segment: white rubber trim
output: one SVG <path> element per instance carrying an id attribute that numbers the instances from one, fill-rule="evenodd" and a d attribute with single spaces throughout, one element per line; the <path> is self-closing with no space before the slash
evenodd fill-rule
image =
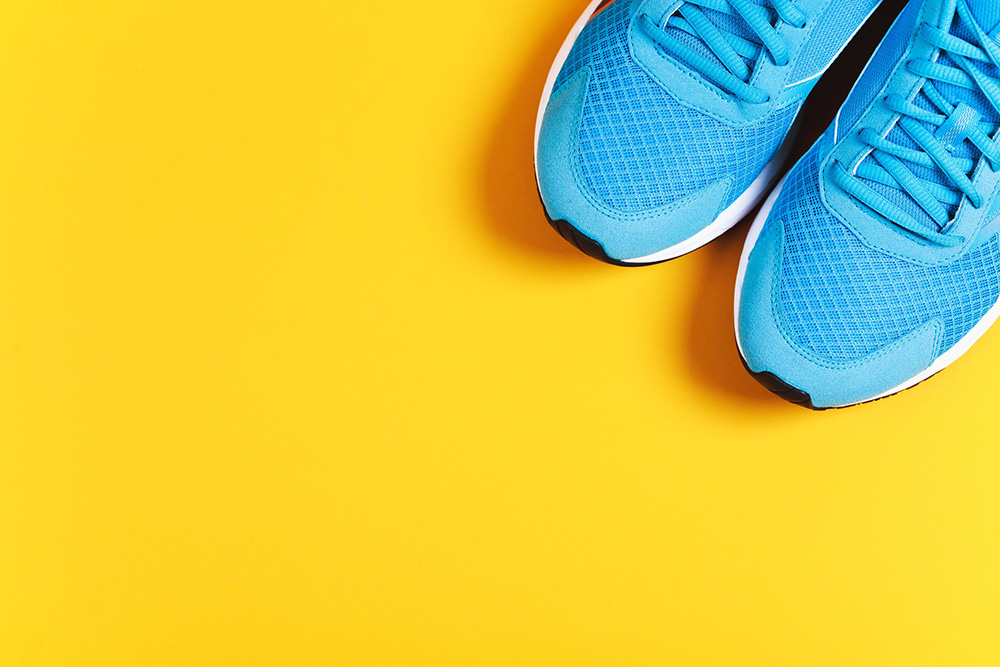
<path id="1" fill-rule="evenodd" d="M 887 397 L 913 387 L 939 372 L 956 361 L 972 347 L 1000 317 L 1000 302 L 998 300 L 969 332 L 943 354 L 937 357 L 927 369 L 895 387 L 883 393 L 856 403 L 822 407 L 841 408 Z M 741 294 L 749 258 L 784 183 L 784 178 L 765 203 L 752 225 L 740 259 L 735 289 L 734 308 L 734 323 L 737 345 L 741 356 L 745 357 L 739 335 L 739 319 Z"/>
<path id="2" fill-rule="evenodd" d="M 762 207 L 751 226 L 741 254 L 736 281 L 734 301 L 734 326 L 737 344 L 740 355 L 745 359 L 739 335 L 739 320 L 741 292 L 747 268 L 749 257 L 759 237 L 765 223 L 787 179 L 787 174 L 775 188 Z"/>

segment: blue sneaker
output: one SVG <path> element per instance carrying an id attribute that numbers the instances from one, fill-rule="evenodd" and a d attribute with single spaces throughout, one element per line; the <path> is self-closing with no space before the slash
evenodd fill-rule
<path id="1" fill-rule="evenodd" d="M 535 164 L 539 188 L 550 221 L 562 235 L 590 255 L 613 264 L 640 265 L 666 261 L 704 245 L 740 221 L 765 196 L 776 179 L 793 142 L 797 115 L 815 83 L 882 0 L 594 0 L 569 36 L 554 65 L 543 96 L 536 132 Z"/>
<path id="2" fill-rule="evenodd" d="M 736 287 L 737 341 L 747 367 L 765 386 L 787 399 L 814 408 L 842 407 L 887 396 L 911 387 L 948 366 L 967 350 L 1000 315 L 1000 62 L 1000 3 L 995 0 L 911 0 L 890 30 L 828 130 L 790 172 L 779 191 L 771 196 L 753 225 L 742 256 Z"/>

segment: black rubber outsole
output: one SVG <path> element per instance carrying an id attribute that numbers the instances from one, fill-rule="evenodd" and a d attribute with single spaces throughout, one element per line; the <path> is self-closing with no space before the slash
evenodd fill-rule
<path id="1" fill-rule="evenodd" d="M 564 220 L 554 220 L 546 215 L 549 225 L 559 233 L 561 237 L 586 255 L 603 262 L 617 266 L 634 266 L 609 257 L 599 243 L 581 232 L 568 222 Z"/>
<path id="2" fill-rule="evenodd" d="M 590 257 L 611 265 L 622 267 L 639 267 L 657 264 L 662 262 L 642 263 L 628 263 L 617 260 L 607 255 L 600 243 L 581 232 L 566 220 L 554 220 L 546 214 L 546 218 L 550 226 L 558 232 L 560 236 L 582 252 Z"/>
<path id="3" fill-rule="evenodd" d="M 751 369 L 741 352 L 738 352 L 741 362 L 749 374 L 760 384 L 769 391 L 779 397 L 789 402 L 814 411 L 822 411 L 829 408 L 819 408 L 814 405 L 809 394 L 792 386 L 770 372 L 756 372 Z"/>
<path id="4" fill-rule="evenodd" d="M 558 232 L 561 237 L 582 252 L 592 258 L 611 265 L 622 267 L 639 267 L 650 266 L 663 263 L 673 258 L 656 262 L 640 263 L 629 263 L 610 257 L 599 242 L 591 238 L 579 230 L 568 221 L 561 219 L 554 219 L 549 216 L 539 191 L 539 199 L 544 214 L 549 225 Z"/>
<path id="5" fill-rule="evenodd" d="M 751 369 L 740 351 L 738 353 L 741 361 L 748 373 L 764 387 L 777 396 L 793 404 L 818 412 L 832 410 L 838 410 L 876 402 L 899 394 L 920 385 L 938 374 L 936 373 L 912 386 L 889 395 L 871 399 L 857 403 L 840 406 L 822 407 L 815 406 L 809 394 L 787 383 L 772 373 L 768 372 L 756 372 Z"/>
<path id="6" fill-rule="evenodd" d="M 607 255 L 600 243 L 580 231 L 567 221 L 561 219 L 554 220 L 545 213 L 546 218 L 550 226 L 558 232 L 562 238 L 590 257 L 611 265 L 622 267 L 643 267 L 661 264 L 678 259 L 694 252 L 703 246 L 670 258 L 653 262 L 640 263 L 634 262 L 625 262 L 613 258 Z"/>

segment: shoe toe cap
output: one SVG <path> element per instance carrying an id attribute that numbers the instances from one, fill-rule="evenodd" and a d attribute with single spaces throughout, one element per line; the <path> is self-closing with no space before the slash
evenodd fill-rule
<path id="1" fill-rule="evenodd" d="M 722 178 L 692 193 L 656 207 L 640 210 L 627 210 L 595 194 L 580 173 L 580 123 L 587 97 L 589 70 L 583 68 L 554 95 L 546 109 L 540 134 L 536 167 L 539 189 L 548 215 L 554 221 L 564 221 L 582 236 L 598 245 L 603 253 L 613 261 L 642 263 L 643 259 L 682 244 L 710 225 L 727 203 L 733 182 L 733 178 Z"/>
<path id="2" fill-rule="evenodd" d="M 814 408 L 839 407 L 872 400 L 902 385 L 928 368 L 938 354 L 944 326 L 940 319 L 931 319 L 888 344 L 855 359 L 828 359 L 798 343 L 790 333 L 783 317 L 780 289 L 784 243 L 783 223 L 773 216 L 765 222 L 749 256 L 742 282 L 737 288 L 737 338 L 742 358 L 749 371 L 768 389 L 789 401 Z"/>

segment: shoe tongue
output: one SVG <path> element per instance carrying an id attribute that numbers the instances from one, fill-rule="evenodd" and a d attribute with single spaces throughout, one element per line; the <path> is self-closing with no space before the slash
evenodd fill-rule
<path id="1" fill-rule="evenodd" d="M 967 0 L 968 7 L 982 29 L 989 35 L 995 36 L 995 32 L 1000 25 L 1000 2 L 997 0 Z"/>

